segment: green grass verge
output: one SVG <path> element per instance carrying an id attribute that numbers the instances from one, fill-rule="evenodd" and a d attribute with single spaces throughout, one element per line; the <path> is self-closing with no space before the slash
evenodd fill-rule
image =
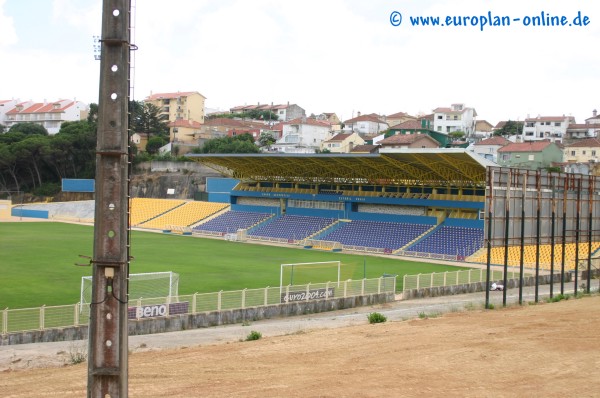
<path id="1" fill-rule="evenodd" d="M 280 247 L 183 236 L 133 231 L 131 239 L 131 254 L 134 258 L 130 266 L 130 273 L 173 271 L 180 275 L 179 294 L 186 294 L 279 286 L 280 264 L 329 261 L 340 260 L 347 273 L 341 276 L 345 279 L 377 278 L 384 274 L 398 274 L 397 290 L 402 291 L 402 275 L 409 274 L 454 271 L 459 268 L 436 264 L 405 261 L 392 256 L 380 257 L 326 252 L 299 248 Z M 1 275 L 0 308 L 22 308 L 74 304 L 80 301 L 81 276 L 91 276 L 92 267 L 78 267 L 73 264 L 90 261 L 77 256 L 82 255 L 93 256 L 93 226 L 48 222 L 0 223 L 0 269 Z"/>

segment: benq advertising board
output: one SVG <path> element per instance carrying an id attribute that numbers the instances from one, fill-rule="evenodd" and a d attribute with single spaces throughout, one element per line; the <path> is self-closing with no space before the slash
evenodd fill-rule
<path id="1" fill-rule="evenodd" d="M 184 314 L 188 312 L 189 302 L 178 302 L 180 303 L 163 304 L 149 305 L 137 307 L 128 307 L 128 319 L 137 319 L 157 317 L 161 317 L 171 315 Z"/>

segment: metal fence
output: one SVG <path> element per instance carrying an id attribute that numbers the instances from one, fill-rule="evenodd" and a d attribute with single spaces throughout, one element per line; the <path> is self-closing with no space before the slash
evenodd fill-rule
<path id="1" fill-rule="evenodd" d="M 404 275 L 403 282 L 403 291 L 414 289 L 429 288 L 433 287 L 448 286 L 473 283 L 479 282 L 483 282 L 487 280 L 487 271 L 484 269 L 472 269 L 466 270 L 426 274 L 410 275 Z M 502 280 L 504 275 L 502 270 L 495 271 L 493 269 L 489 280 Z M 514 271 L 509 271 L 508 274 L 509 279 L 519 278 L 519 273 Z"/>
<path id="2" fill-rule="evenodd" d="M 396 276 L 388 276 L 373 279 L 352 280 L 314 284 L 268 287 L 260 289 L 246 289 L 235 291 L 223 291 L 212 293 L 197 293 L 190 295 L 181 295 L 169 297 L 149 298 L 142 298 L 128 301 L 128 319 L 138 319 L 183 314 L 194 314 L 204 312 L 237 309 L 311 300 L 341 298 L 371 294 L 396 293 Z M 38 308 L 16 309 L 6 309 L 2 311 L 0 330 L 2 334 L 26 331 L 88 325 L 90 310 L 89 304 L 79 304 L 56 306 L 43 306 Z"/>

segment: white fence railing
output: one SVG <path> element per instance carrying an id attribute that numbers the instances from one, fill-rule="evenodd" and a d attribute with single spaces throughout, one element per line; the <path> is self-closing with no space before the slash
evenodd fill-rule
<path id="1" fill-rule="evenodd" d="M 404 275 L 403 282 L 403 291 L 415 289 L 427 288 L 445 286 L 483 282 L 487 280 L 487 270 L 483 269 L 472 269 L 466 270 L 426 274 L 410 275 Z M 499 270 L 493 270 L 489 280 L 501 280 L 504 276 L 503 271 Z M 519 272 L 509 271 L 507 275 L 509 279 L 519 278 Z"/>
<path id="2" fill-rule="evenodd" d="M 142 298 L 128 301 L 128 319 L 137 319 L 182 314 L 188 314 L 262 306 L 299 301 L 341 298 L 371 294 L 396 293 L 396 276 L 387 276 L 378 278 L 302 285 L 292 285 L 280 287 L 268 287 L 260 289 L 247 289 L 235 291 L 223 291 L 212 293 L 199 293 L 169 297 L 151 298 Z M 77 304 L 72 305 L 19 309 L 3 309 L 0 324 L 0 332 L 4 335 L 9 333 L 86 325 L 89 321 L 89 304 Z"/>

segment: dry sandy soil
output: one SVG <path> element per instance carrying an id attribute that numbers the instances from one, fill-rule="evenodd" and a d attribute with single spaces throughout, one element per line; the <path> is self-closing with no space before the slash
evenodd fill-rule
<path id="1" fill-rule="evenodd" d="M 129 357 L 129 397 L 298 397 L 515 397 L 600 397 L 600 295 L 558 302 L 483 311 L 478 309 L 422 318 L 415 318 L 370 325 L 365 317 L 361 324 L 332 328 L 300 330 L 280 336 L 267 336 L 255 341 L 232 341 L 199 345 L 196 340 L 185 346 L 139 351 L 133 350 Z M 0 397 L 86 397 L 87 365 L 83 364 L 23 369 L 5 368 L 0 375 Z M 259 323 L 248 326 L 247 331 L 261 328 Z"/>

